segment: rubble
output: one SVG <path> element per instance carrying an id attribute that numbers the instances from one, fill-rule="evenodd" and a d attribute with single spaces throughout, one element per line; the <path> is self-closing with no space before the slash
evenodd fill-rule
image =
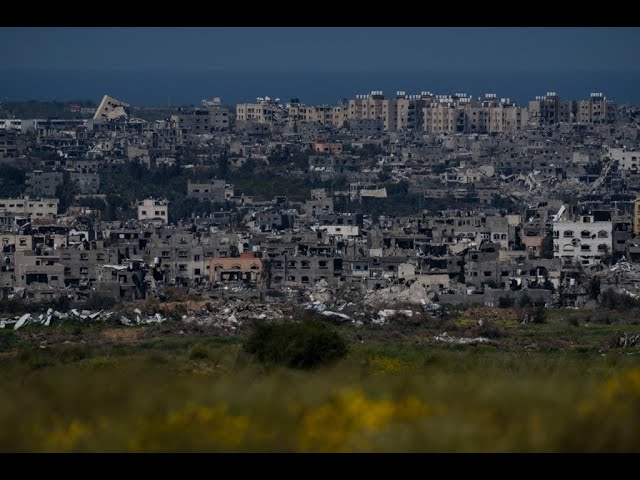
<path id="1" fill-rule="evenodd" d="M 486 337 L 464 338 L 465 337 L 460 338 L 449 336 L 447 332 L 442 333 L 442 334 L 434 336 L 434 341 L 444 343 L 459 345 L 473 345 L 473 346 L 481 344 L 498 345 L 498 342 L 490 339 Z"/>
<path id="2" fill-rule="evenodd" d="M 615 338 L 612 342 L 610 346 L 612 348 L 624 348 L 640 346 L 640 334 L 631 335 L 626 332 L 622 332 L 618 331 Z"/>
<path id="3" fill-rule="evenodd" d="M 352 319 L 347 315 L 342 313 L 326 310 L 320 313 L 322 314 L 322 315 L 330 317 L 336 317 L 345 321 L 349 321 Z"/>
<path id="4" fill-rule="evenodd" d="M 370 291 L 365 297 L 365 301 L 372 304 L 386 304 L 401 303 L 417 305 L 428 305 L 433 303 L 432 298 L 422 284 L 418 282 L 413 282 L 408 288 L 404 285 L 394 285 L 377 290 Z"/>

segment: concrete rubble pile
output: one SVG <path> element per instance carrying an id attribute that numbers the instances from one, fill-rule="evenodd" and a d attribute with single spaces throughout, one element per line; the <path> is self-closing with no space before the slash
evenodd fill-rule
<path id="1" fill-rule="evenodd" d="M 640 334 L 631 335 L 626 332 L 618 332 L 614 340 L 612 341 L 611 348 L 623 348 L 640 346 Z"/>
<path id="2" fill-rule="evenodd" d="M 367 291 L 364 295 L 359 292 L 345 291 L 341 289 L 332 288 L 323 280 L 314 285 L 308 292 L 308 301 L 301 306 L 308 310 L 313 310 L 339 323 L 352 321 L 355 325 L 372 324 L 383 325 L 390 319 L 399 315 L 408 318 L 413 318 L 415 307 L 420 307 L 418 311 L 435 313 L 441 308 L 439 304 L 433 302 L 431 297 L 420 283 L 414 283 L 410 286 L 394 286 L 376 290 Z M 385 308 L 381 309 L 379 305 L 404 305 L 405 308 L 395 309 Z"/>
<path id="3" fill-rule="evenodd" d="M 17 330 L 28 324 L 39 324 L 48 327 L 55 323 L 75 320 L 104 322 L 112 319 L 123 325 L 128 326 L 159 324 L 171 320 L 191 324 L 216 327 L 234 330 L 245 322 L 254 320 L 265 321 L 275 321 L 283 318 L 285 313 L 279 308 L 265 304 L 255 304 L 244 302 L 240 300 L 231 300 L 223 302 L 207 303 L 202 309 L 195 311 L 188 311 L 180 316 L 170 315 L 164 312 L 157 312 L 150 314 L 145 314 L 138 308 L 116 312 L 103 310 L 97 311 L 70 309 L 67 313 L 63 313 L 50 309 L 44 314 L 33 314 L 29 313 L 11 318 L 0 318 L 0 328 L 11 328 Z"/>
<path id="4" fill-rule="evenodd" d="M 442 333 L 442 334 L 434 336 L 434 340 L 435 342 L 452 344 L 457 345 L 477 345 L 481 344 L 498 345 L 498 342 L 485 337 L 465 338 L 459 338 L 450 336 L 447 332 Z"/>
<path id="5" fill-rule="evenodd" d="M 182 315 L 182 321 L 187 324 L 196 324 L 202 326 L 211 326 L 221 328 L 234 330 L 245 323 L 257 320 L 264 321 L 275 321 L 284 317 L 283 311 L 276 307 L 265 304 L 256 304 L 244 302 L 240 300 L 230 300 L 220 304 L 208 303 L 200 310 Z"/>

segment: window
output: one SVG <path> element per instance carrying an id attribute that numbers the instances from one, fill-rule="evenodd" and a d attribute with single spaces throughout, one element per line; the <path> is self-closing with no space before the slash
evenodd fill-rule
<path id="1" fill-rule="evenodd" d="M 565 230 L 563 234 L 563 237 L 566 238 L 572 238 L 574 232 L 570 230 Z"/>

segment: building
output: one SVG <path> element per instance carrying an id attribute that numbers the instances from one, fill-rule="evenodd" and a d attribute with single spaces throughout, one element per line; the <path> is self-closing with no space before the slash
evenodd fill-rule
<path id="1" fill-rule="evenodd" d="M 25 182 L 26 186 L 26 194 L 37 197 L 55 197 L 56 195 L 57 188 L 63 184 L 64 178 L 63 173 L 59 172 L 44 172 L 40 170 L 36 170 L 27 173 Z"/>
<path id="2" fill-rule="evenodd" d="M 137 210 L 138 216 L 138 220 L 142 222 L 151 222 L 155 223 L 168 224 L 168 201 L 164 200 L 146 199 L 138 203 Z"/>
<path id="3" fill-rule="evenodd" d="M 615 104 L 607 100 L 603 93 L 591 93 L 589 100 L 582 100 L 575 102 L 576 106 L 574 114 L 576 122 L 581 124 L 598 125 L 613 123 L 615 121 L 616 113 Z"/>
<path id="4" fill-rule="evenodd" d="M 636 172 L 639 170 L 640 160 L 640 152 L 633 150 L 628 150 L 621 148 L 608 148 L 608 157 L 612 160 L 616 161 L 620 170 L 630 172 Z"/>
<path id="5" fill-rule="evenodd" d="M 611 221 L 596 221 L 594 215 L 581 215 L 574 221 L 557 220 L 553 222 L 554 258 L 560 258 L 571 263 L 577 262 L 583 265 L 592 265 L 600 262 L 604 256 L 612 252 L 612 237 L 613 225 Z"/>
<path id="6" fill-rule="evenodd" d="M 240 282 L 255 285 L 260 285 L 262 278 L 263 263 L 261 259 L 256 257 L 251 254 L 243 254 L 239 257 L 231 258 L 210 258 L 210 280 L 212 284 L 217 284 L 229 282 Z"/>
<path id="7" fill-rule="evenodd" d="M 19 216 L 23 216 L 31 218 L 52 218 L 56 216 L 58 211 L 59 200 L 54 198 L 31 199 L 27 196 L 23 198 L 11 199 L 0 199 L 0 212 L 4 212 Z"/>
<path id="8" fill-rule="evenodd" d="M 199 183 L 195 183 L 190 180 L 188 182 L 188 189 L 187 196 L 190 198 L 194 198 L 215 203 L 224 203 L 227 198 L 227 191 L 229 187 L 231 189 L 229 198 L 233 196 L 233 188 L 231 185 L 227 185 L 225 181 L 215 179 L 207 182 Z"/>
<path id="9" fill-rule="evenodd" d="M 204 107 L 208 109 L 210 117 L 210 122 L 212 131 L 226 131 L 230 128 L 229 109 L 222 106 L 222 100 L 218 97 L 214 97 L 213 100 L 203 100 L 202 103 Z"/>
<path id="10" fill-rule="evenodd" d="M 502 98 L 499 103 L 489 107 L 488 129 L 487 133 L 500 133 L 513 134 L 522 129 L 528 123 L 528 110 L 517 105 L 508 98 Z"/>
<path id="11" fill-rule="evenodd" d="M 105 95 L 102 100 L 94 115 L 93 120 L 99 122 L 104 122 L 121 118 L 127 118 L 129 105 L 123 102 L 106 95 Z"/>
<path id="12" fill-rule="evenodd" d="M 529 122 L 536 126 L 547 126 L 562 123 L 566 123 L 570 121 L 571 109 L 570 102 L 562 101 L 556 92 L 548 92 L 543 96 L 537 96 L 534 100 L 529 102 Z"/>
<path id="13" fill-rule="evenodd" d="M 251 103 L 237 104 L 236 109 L 236 124 L 240 129 L 245 128 L 249 125 L 253 124 L 266 125 L 270 127 L 279 122 L 284 121 L 287 116 L 287 110 L 279 103 L 279 99 L 272 100 L 270 97 L 259 97 L 256 103 Z"/>
<path id="14" fill-rule="evenodd" d="M 634 201 L 634 215 L 633 232 L 635 236 L 639 235 L 640 233 L 640 198 L 639 198 Z"/>
<path id="15" fill-rule="evenodd" d="M 98 173 L 72 172 L 70 174 L 70 179 L 72 183 L 75 187 L 78 193 L 83 194 L 96 194 L 99 192 L 100 184 L 100 177 Z"/>

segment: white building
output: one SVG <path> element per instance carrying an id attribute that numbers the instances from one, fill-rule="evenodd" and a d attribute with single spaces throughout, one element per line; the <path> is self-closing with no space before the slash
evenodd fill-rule
<path id="1" fill-rule="evenodd" d="M 138 203 L 137 210 L 138 216 L 138 220 L 142 222 L 158 222 L 164 224 L 168 224 L 168 201 L 164 200 L 146 199 Z"/>
<path id="2" fill-rule="evenodd" d="M 638 171 L 640 163 L 640 152 L 633 150 L 628 150 L 621 148 L 609 148 L 609 158 L 618 162 L 619 168 L 624 171 Z"/>
<path id="3" fill-rule="evenodd" d="M 578 262 L 583 265 L 591 265 L 599 263 L 606 254 L 612 252 L 612 236 L 613 226 L 611 221 L 594 221 L 594 215 L 583 215 L 576 221 L 569 221 L 561 220 L 553 222 L 554 258 L 561 258 L 566 261 Z"/>

